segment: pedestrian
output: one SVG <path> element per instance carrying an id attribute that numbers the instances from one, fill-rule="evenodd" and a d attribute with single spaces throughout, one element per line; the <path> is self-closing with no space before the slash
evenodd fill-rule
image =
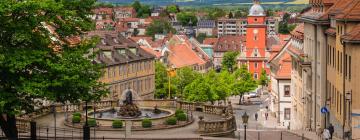
<path id="1" fill-rule="evenodd" d="M 268 118 L 268 113 L 266 111 L 265 115 L 266 121 Z"/>
<path id="2" fill-rule="evenodd" d="M 258 118 L 258 113 L 256 111 L 255 115 L 255 119 L 257 122 Z"/>
<path id="3" fill-rule="evenodd" d="M 332 139 L 334 131 L 334 127 L 330 122 L 328 129 L 328 130 L 330 134 L 330 139 Z"/>
<path id="4" fill-rule="evenodd" d="M 328 129 L 325 128 L 323 132 L 323 139 L 326 140 L 330 140 L 331 139 L 331 135 Z"/>

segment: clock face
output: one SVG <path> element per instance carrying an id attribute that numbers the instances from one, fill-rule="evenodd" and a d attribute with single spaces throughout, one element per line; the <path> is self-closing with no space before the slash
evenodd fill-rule
<path id="1" fill-rule="evenodd" d="M 253 31 L 254 34 L 257 34 L 258 32 L 257 28 L 256 30 L 255 28 Z"/>

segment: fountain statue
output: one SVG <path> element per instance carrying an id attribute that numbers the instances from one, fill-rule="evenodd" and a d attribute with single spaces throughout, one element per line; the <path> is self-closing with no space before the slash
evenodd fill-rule
<path id="1" fill-rule="evenodd" d="M 128 90 L 125 95 L 126 96 L 124 102 L 123 100 L 123 104 L 119 106 L 121 107 L 120 108 L 118 112 L 117 113 L 117 114 L 123 117 L 127 117 L 132 118 L 137 117 L 141 115 L 141 111 L 139 110 L 138 106 L 133 103 L 132 94 L 133 93 L 129 90 Z"/>

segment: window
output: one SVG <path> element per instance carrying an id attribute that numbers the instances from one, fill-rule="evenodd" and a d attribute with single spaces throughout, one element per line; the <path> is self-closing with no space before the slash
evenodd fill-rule
<path id="1" fill-rule="evenodd" d="M 348 70 L 348 61 L 347 63 L 348 59 L 347 61 L 348 57 L 346 53 L 344 59 L 345 59 L 344 68 L 344 74 L 346 80 L 347 78 L 347 76 L 348 72 L 347 74 Z"/>
<path id="2" fill-rule="evenodd" d="M 343 62 L 342 60 L 343 56 L 343 53 L 341 51 L 340 56 L 340 73 L 342 73 L 343 65 L 342 66 Z"/>
<path id="3" fill-rule="evenodd" d="M 332 50 L 333 62 L 332 60 L 333 68 L 335 68 L 335 48 L 333 46 Z"/>
<path id="4" fill-rule="evenodd" d="M 258 55 L 258 49 L 256 47 L 254 50 L 254 57 L 257 57 Z"/>
<path id="5" fill-rule="evenodd" d="M 339 51 L 337 51 L 337 63 L 336 68 L 339 73 Z"/>
<path id="6" fill-rule="evenodd" d="M 256 73 L 254 73 L 254 79 L 258 79 L 258 74 Z"/>
<path id="7" fill-rule="evenodd" d="M 284 88 L 284 97 L 289 97 L 290 95 L 290 85 L 285 85 Z"/>
<path id="8" fill-rule="evenodd" d="M 286 120 L 290 120 L 291 113 L 291 109 L 289 108 L 285 108 L 284 111 L 284 119 Z"/>
<path id="9" fill-rule="evenodd" d="M 348 60 L 349 62 L 348 66 L 349 66 L 348 70 L 349 68 L 349 75 L 348 73 L 349 79 L 350 81 L 351 79 L 351 66 L 352 68 L 351 61 L 351 57 L 350 55 Z"/>
<path id="10" fill-rule="evenodd" d="M 258 67 L 258 63 L 256 61 L 254 64 L 255 69 L 259 68 Z"/>

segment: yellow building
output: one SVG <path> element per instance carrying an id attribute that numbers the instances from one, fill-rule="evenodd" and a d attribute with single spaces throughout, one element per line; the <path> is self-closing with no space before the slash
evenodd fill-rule
<path id="1" fill-rule="evenodd" d="M 130 90 L 133 92 L 135 99 L 154 99 L 155 83 L 155 67 L 154 56 L 148 53 L 142 49 L 135 43 L 118 34 L 110 32 L 97 32 L 89 33 L 89 36 L 99 36 L 101 41 L 96 48 L 99 52 L 98 56 L 95 60 L 96 63 L 104 64 L 104 76 L 99 80 L 109 85 L 110 93 L 106 99 L 118 99 L 123 100 L 125 91 Z"/>

